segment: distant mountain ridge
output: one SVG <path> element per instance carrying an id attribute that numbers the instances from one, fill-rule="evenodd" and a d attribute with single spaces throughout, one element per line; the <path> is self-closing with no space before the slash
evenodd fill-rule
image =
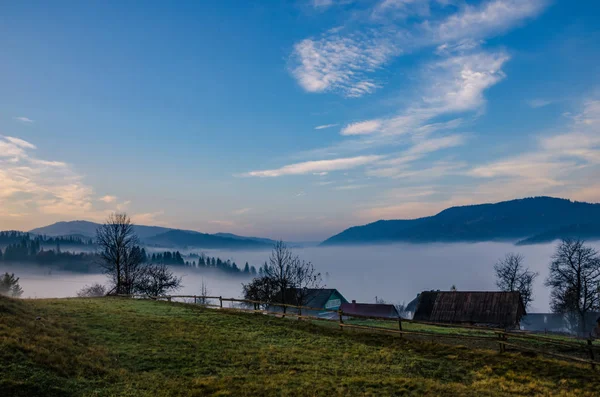
<path id="1" fill-rule="evenodd" d="M 433 216 L 409 220 L 382 220 L 365 225 L 352 227 L 324 241 L 322 245 L 404 242 L 419 243 L 444 242 L 516 241 L 520 244 L 531 244 L 548 242 L 565 237 L 579 237 L 589 239 L 600 239 L 600 204 L 585 203 L 550 197 L 533 197 L 490 204 L 473 205 L 448 208 Z"/>
<path id="2" fill-rule="evenodd" d="M 135 225 L 134 229 L 143 244 L 166 247 L 181 247 L 186 246 L 204 248 L 267 248 L 272 246 L 275 240 L 253 237 L 247 237 L 226 233 L 208 234 L 195 231 L 177 229 L 155 226 Z M 63 221 L 46 226 L 30 230 L 29 233 L 50 236 L 84 236 L 90 238 L 96 237 L 96 229 L 101 225 L 96 223 L 87 221 Z"/>

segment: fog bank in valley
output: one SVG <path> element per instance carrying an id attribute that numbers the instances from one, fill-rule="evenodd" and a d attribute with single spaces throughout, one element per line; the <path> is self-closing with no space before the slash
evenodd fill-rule
<path id="1" fill-rule="evenodd" d="M 311 261 L 322 274 L 324 283 L 327 287 L 336 288 L 349 300 L 355 299 L 362 302 L 373 302 L 376 296 L 394 303 L 409 302 L 421 291 L 435 289 L 447 290 L 454 284 L 458 290 L 496 290 L 493 269 L 494 262 L 509 252 L 520 253 L 525 256 L 525 265 L 540 273 L 534 285 L 534 300 L 530 312 L 549 312 L 549 291 L 543 284 L 547 274 L 548 266 L 556 244 L 517 246 L 507 243 L 482 243 L 468 244 L 460 243 L 455 244 L 397 244 L 389 245 L 299 248 L 293 251 L 305 260 Z M 106 282 L 106 277 L 98 274 L 80 274 L 53 272 L 49 275 L 47 271 L 27 269 L 22 267 L 13 266 L 0 270 L 13 272 L 20 277 L 25 297 L 37 298 L 74 296 L 79 289 L 94 282 Z M 233 277 L 213 269 L 201 269 L 172 267 L 176 274 L 183 277 L 183 287 L 178 294 L 200 294 L 202 280 L 207 284 L 210 294 L 225 297 L 241 297 L 241 284 L 249 279 L 238 276 Z M 258 267 L 268 259 L 270 251 L 242 251 L 204 250 L 207 254 L 235 260 L 239 265 L 247 262 Z M 599 250 L 600 243 L 589 243 Z"/>

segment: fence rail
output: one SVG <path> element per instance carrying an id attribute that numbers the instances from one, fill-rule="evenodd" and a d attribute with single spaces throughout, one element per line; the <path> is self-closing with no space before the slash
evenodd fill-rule
<path id="1" fill-rule="evenodd" d="M 194 299 L 194 304 L 226 310 L 294 318 L 338 323 L 340 330 L 347 329 L 353 329 L 361 331 L 382 332 L 404 336 L 431 337 L 433 341 L 435 338 L 465 340 L 473 340 L 491 343 L 497 343 L 500 353 L 505 352 L 507 346 L 519 351 L 531 352 L 590 365 L 594 370 L 600 362 L 595 360 L 594 350 L 600 348 L 600 346 L 593 344 L 591 339 L 569 341 L 497 328 L 462 324 L 437 323 L 398 318 L 370 316 L 346 313 L 340 310 L 309 307 L 288 304 L 274 303 L 234 298 L 225 298 L 220 296 L 186 295 L 165 295 L 153 296 L 137 295 L 115 295 L 120 297 L 172 301 L 176 299 Z M 553 345 L 585 352 L 591 358 L 587 359 L 579 357 L 550 351 L 517 343 L 519 341 L 527 341 L 542 344 Z M 457 333 L 449 334 L 436 332 L 403 330 L 402 323 L 406 323 L 448 328 L 471 330 L 471 333 Z M 347 323 L 353 318 L 386 322 L 393 323 L 396 328 L 359 324 L 353 324 Z M 335 318 L 327 318 L 302 314 L 303 309 L 306 312 L 323 312 L 336 314 Z M 237 303 L 242 305 L 235 307 L 224 307 L 223 302 Z M 268 310 L 273 307 L 282 307 L 283 311 Z M 218 304 L 207 303 L 210 300 L 219 300 Z M 479 335 L 472 333 L 473 330 L 481 331 Z M 289 308 L 296 309 L 297 312 L 285 310 Z"/>

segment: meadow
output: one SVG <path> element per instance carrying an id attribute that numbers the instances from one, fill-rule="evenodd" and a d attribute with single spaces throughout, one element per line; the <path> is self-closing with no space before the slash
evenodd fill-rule
<path id="1" fill-rule="evenodd" d="M 114 298 L 76 299 L 17 300 L 0 297 L 0 388 L 6 396 L 57 396 L 222 395 L 478 395 L 570 395 L 575 396 L 596 395 L 600 387 L 600 377 L 589 366 L 519 353 L 510 352 L 499 354 L 497 350 L 448 344 L 375 333 L 341 331 L 337 328 L 308 322 L 261 315 L 210 309 L 185 304 Z"/>

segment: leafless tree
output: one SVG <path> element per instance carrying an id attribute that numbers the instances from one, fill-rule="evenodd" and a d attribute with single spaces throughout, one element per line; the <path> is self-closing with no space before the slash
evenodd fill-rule
<path id="1" fill-rule="evenodd" d="M 576 315 L 579 321 L 579 329 L 582 334 L 585 330 L 585 318 L 587 313 L 600 309 L 600 258 L 596 250 L 584 244 L 583 240 L 564 239 L 558 246 L 549 267 L 549 275 L 544 285 L 551 287 L 551 307 L 554 312 Z"/>
<path id="2" fill-rule="evenodd" d="M 154 297 L 166 294 L 171 291 L 176 291 L 182 287 L 181 283 L 182 279 L 174 275 L 174 273 L 164 264 L 149 264 L 142 267 L 142 271 L 134 286 L 135 291 L 141 294 L 148 295 Z"/>
<path id="3" fill-rule="evenodd" d="M 315 271 L 313 264 L 302 260 L 290 250 L 284 242 L 280 241 L 275 244 L 269 259 L 269 263 L 262 267 L 262 276 L 255 278 L 251 283 L 243 285 L 246 299 L 263 301 L 268 303 L 275 302 L 284 304 L 305 305 L 309 290 L 315 288 L 321 288 L 321 274 Z"/>
<path id="4" fill-rule="evenodd" d="M 96 297 L 105 296 L 107 292 L 105 286 L 99 283 L 95 283 L 89 286 L 86 286 L 77 292 L 77 296 L 80 297 Z"/>
<path id="5" fill-rule="evenodd" d="M 201 297 L 198 298 L 198 303 L 204 305 L 208 304 L 208 299 L 206 298 L 210 293 L 210 292 L 207 285 L 204 280 L 202 278 L 200 291 Z"/>
<path id="6" fill-rule="evenodd" d="M 524 258 L 521 254 L 507 253 L 505 257 L 499 260 L 494 266 L 496 277 L 496 286 L 502 291 L 516 291 L 520 292 L 523 303 L 527 310 L 533 300 L 533 283 L 539 273 L 530 271 L 524 264 Z"/>
<path id="7" fill-rule="evenodd" d="M 97 243 L 100 249 L 101 265 L 105 272 L 107 274 L 114 286 L 112 292 L 119 294 L 133 294 L 136 282 L 143 273 L 142 263 L 143 259 L 139 245 L 139 240 L 136 235 L 134 230 L 134 226 L 127 214 L 123 213 L 114 213 L 109 215 L 105 223 L 97 229 Z"/>
<path id="8" fill-rule="evenodd" d="M 279 295 L 279 303 L 286 304 L 286 299 L 289 294 L 288 291 L 293 286 L 294 274 L 294 268 L 296 263 L 299 259 L 294 256 L 292 252 L 283 241 L 278 241 L 273 248 L 269 261 L 269 265 L 264 267 L 264 277 L 270 279 L 277 288 Z"/>
<path id="9" fill-rule="evenodd" d="M 307 303 L 311 289 L 316 289 L 323 288 L 322 283 L 321 273 L 317 272 L 311 262 L 306 262 L 295 256 L 292 266 L 292 279 L 294 304 L 301 306 L 305 306 Z"/>

